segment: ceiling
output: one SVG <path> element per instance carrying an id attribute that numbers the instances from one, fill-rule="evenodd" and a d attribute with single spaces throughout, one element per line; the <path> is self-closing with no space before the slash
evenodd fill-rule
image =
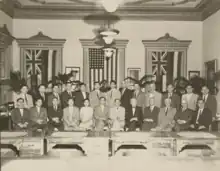
<path id="1" fill-rule="evenodd" d="M 123 0 L 123 2 L 114 14 L 118 15 L 121 19 L 144 20 L 171 20 L 198 21 L 202 21 L 220 9 L 220 0 Z M 13 18 L 26 19 L 81 19 L 89 15 L 93 15 L 98 13 L 103 14 L 105 11 L 100 2 L 102 0 L 0 0 L 0 7 Z"/>

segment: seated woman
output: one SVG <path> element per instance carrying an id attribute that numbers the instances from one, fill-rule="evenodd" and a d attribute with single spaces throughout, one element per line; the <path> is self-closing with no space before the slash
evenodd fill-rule
<path id="1" fill-rule="evenodd" d="M 121 104 L 121 103 L 120 99 L 115 99 L 115 105 L 114 107 L 110 109 L 110 115 L 109 117 L 111 121 L 111 130 L 116 131 L 122 131 L 124 130 L 125 122 L 125 108 L 120 106 Z"/>
<path id="2" fill-rule="evenodd" d="M 83 106 L 80 110 L 80 126 L 79 124 L 80 129 L 85 130 L 91 130 L 93 127 L 93 109 L 94 108 L 90 107 L 90 103 L 89 99 L 85 99 L 84 102 L 84 108 Z"/>
<path id="3" fill-rule="evenodd" d="M 53 97 L 52 102 L 52 106 L 48 107 L 48 115 L 50 127 L 52 130 L 53 131 L 62 131 L 63 129 L 63 124 L 62 120 L 63 118 L 63 111 L 60 107 L 59 105 L 59 101 L 57 97 Z"/>
<path id="4" fill-rule="evenodd" d="M 181 109 L 178 111 L 177 112 L 174 119 L 175 119 L 176 124 L 175 127 L 175 131 L 184 131 L 189 129 L 192 117 L 194 115 L 194 111 L 193 111 L 190 109 L 188 107 L 187 101 L 183 99 L 181 103 Z"/>
<path id="5" fill-rule="evenodd" d="M 79 130 L 79 121 L 80 119 L 79 108 L 75 107 L 74 104 L 74 100 L 71 98 L 69 98 L 68 101 L 68 107 L 64 108 L 63 111 L 63 118 L 64 130 L 67 131 Z"/>
<path id="6" fill-rule="evenodd" d="M 31 127 L 33 131 L 41 132 L 46 130 L 47 128 L 47 113 L 46 109 L 42 107 L 43 102 L 41 98 L 37 98 L 35 102 L 35 107 L 33 107 L 30 109 L 30 113 Z"/>
<path id="7" fill-rule="evenodd" d="M 142 127 L 142 131 L 150 131 L 153 127 L 154 129 L 157 125 L 158 117 L 158 115 L 160 111 L 160 107 L 159 109 L 156 105 L 155 107 L 154 97 L 150 97 L 149 100 L 149 106 L 144 109 L 143 122 Z"/>
<path id="8" fill-rule="evenodd" d="M 168 98 L 166 99 L 165 100 L 165 107 L 161 108 L 158 116 L 158 124 L 156 128 L 157 131 L 172 131 L 172 130 L 175 125 L 174 116 L 175 118 L 176 112 L 176 108 L 172 108 L 171 105 L 171 100 L 172 99 Z"/>

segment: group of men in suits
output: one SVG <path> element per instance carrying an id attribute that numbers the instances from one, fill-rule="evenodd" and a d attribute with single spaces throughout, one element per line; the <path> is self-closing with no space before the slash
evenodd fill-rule
<path id="1" fill-rule="evenodd" d="M 155 83 L 148 84 L 146 88 L 146 92 L 142 92 L 141 87 L 138 83 L 134 83 L 134 90 L 129 89 L 129 83 L 125 79 L 121 85 L 121 89 L 117 89 L 117 84 L 114 80 L 110 82 L 110 90 L 107 92 L 100 92 L 100 82 L 94 82 L 94 90 L 89 93 L 86 90 L 86 85 L 82 83 L 78 91 L 74 91 L 73 88 L 72 82 L 67 82 L 65 85 L 65 90 L 62 92 L 57 84 L 52 85 L 52 93 L 46 93 L 46 87 L 43 85 L 39 85 L 38 89 L 38 93 L 35 98 L 35 102 L 33 105 L 33 98 L 28 93 L 28 88 L 25 84 L 21 88 L 21 93 L 15 97 L 16 108 L 12 112 L 12 119 L 15 129 L 25 129 L 31 126 L 32 129 L 41 130 L 49 124 L 54 130 L 61 130 L 63 127 L 62 121 L 63 117 L 63 111 L 68 105 L 69 99 L 74 99 L 74 105 L 79 109 L 83 107 L 85 99 L 89 99 L 91 107 L 94 109 L 94 124 L 96 130 L 109 129 L 132 131 L 147 130 L 165 130 L 169 131 L 174 130 L 210 130 L 210 126 L 215 122 L 217 111 L 217 101 L 215 97 L 210 94 L 207 86 L 203 86 L 201 91 L 202 96 L 193 93 L 193 88 L 191 84 L 187 85 L 186 90 L 187 93 L 181 97 L 174 92 L 174 87 L 171 83 L 167 87 L 167 92 L 163 95 L 156 91 Z"/>

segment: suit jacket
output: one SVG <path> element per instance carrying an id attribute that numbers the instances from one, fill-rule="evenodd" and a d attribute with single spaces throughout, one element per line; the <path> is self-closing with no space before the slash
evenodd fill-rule
<path id="1" fill-rule="evenodd" d="M 107 94 L 107 104 L 109 107 L 113 107 L 114 105 L 115 99 L 120 99 L 121 98 L 121 94 L 119 90 L 115 89 L 108 91 Z"/>
<path id="2" fill-rule="evenodd" d="M 190 97 L 188 101 L 187 95 L 188 97 L 189 95 L 188 94 L 184 94 L 182 97 L 182 100 L 186 100 L 188 105 L 188 108 L 194 111 L 198 110 L 197 109 L 197 105 L 198 95 L 193 93 L 192 93 L 191 97 Z"/>
<path id="3" fill-rule="evenodd" d="M 138 128 L 140 129 L 142 128 L 143 118 L 143 111 L 141 107 L 137 106 L 136 106 L 134 115 L 133 112 L 131 105 L 128 110 L 128 112 L 125 119 L 126 121 L 126 128 L 129 128 L 130 131 L 135 131 L 137 127 Z M 129 121 L 133 118 L 135 118 L 136 116 L 137 120 L 138 121 Z"/>
<path id="4" fill-rule="evenodd" d="M 82 92 L 80 91 L 78 91 L 74 93 L 75 99 L 75 107 L 76 105 L 79 109 L 80 108 L 84 106 L 84 99 L 89 98 L 89 94 L 90 93 L 86 92 L 86 98 L 84 98 Z"/>
<path id="5" fill-rule="evenodd" d="M 79 125 L 80 117 L 80 113 L 79 108 L 74 106 L 73 108 L 73 112 L 71 113 L 70 114 L 69 107 L 64 108 L 63 111 L 63 116 L 64 130 L 69 130 L 70 128 L 77 129 Z"/>
<path id="6" fill-rule="evenodd" d="M 183 120 L 187 122 L 184 124 L 180 124 L 176 123 L 178 126 L 180 130 L 187 130 L 189 127 L 191 123 L 192 117 L 193 117 L 195 113 L 194 111 L 190 109 L 187 109 L 183 111 L 182 110 L 183 109 L 178 110 L 176 114 L 174 119 L 176 120 L 174 121 Z"/>
<path id="7" fill-rule="evenodd" d="M 42 99 L 43 103 L 42 107 L 47 108 L 48 103 L 48 99 L 47 98 L 48 94 L 46 93 L 44 93 L 44 97 L 38 92 L 36 96 Z"/>
<path id="8" fill-rule="evenodd" d="M 146 93 L 145 97 L 146 107 L 150 106 L 149 105 L 149 99 L 152 95 L 154 97 L 155 101 L 155 106 L 159 107 L 160 109 L 162 100 L 162 94 L 156 91 L 152 92 L 154 93 Z"/>
<path id="9" fill-rule="evenodd" d="M 159 111 L 160 113 L 160 108 L 159 108 L 156 106 L 155 105 L 152 111 L 150 110 L 150 106 L 149 106 L 144 109 L 143 120 L 146 119 L 152 119 L 153 121 L 154 122 L 149 122 L 143 121 L 142 130 L 147 131 L 148 131 L 152 128 L 156 127 L 157 125 L 158 117 Z"/>
<path id="10" fill-rule="evenodd" d="M 144 107 L 145 103 L 145 93 L 144 93 L 141 91 L 140 91 L 136 94 L 135 90 L 133 93 L 133 98 L 136 98 L 137 100 L 137 106 Z"/>
<path id="11" fill-rule="evenodd" d="M 209 126 L 211 125 L 212 121 L 212 115 L 211 111 L 207 108 L 204 108 L 201 115 L 200 116 L 198 120 L 198 125 L 196 122 L 199 108 L 197 111 L 196 111 L 192 118 L 192 120 L 191 124 L 195 125 L 204 126 L 205 126 L 206 130 L 209 130 Z"/>
<path id="12" fill-rule="evenodd" d="M 217 102 L 215 96 L 208 94 L 208 96 L 205 102 L 205 108 L 207 108 L 211 111 L 212 115 L 212 117 L 216 117 L 217 109 Z"/>
<path id="13" fill-rule="evenodd" d="M 74 96 L 72 92 L 70 92 L 70 95 L 67 91 L 63 91 L 65 92 L 62 92 L 61 96 L 61 100 L 62 108 L 66 108 L 68 105 L 68 99 L 70 98 L 74 98 Z"/>
<path id="14" fill-rule="evenodd" d="M 58 106 L 56 111 L 55 108 L 52 106 L 51 106 L 49 107 L 48 108 L 48 113 L 47 111 L 48 117 L 48 118 L 51 122 L 52 120 L 52 118 L 58 117 L 60 121 L 62 120 L 63 116 L 63 110 Z"/>
<path id="15" fill-rule="evenodd" d="M 101 91 L 97 92 L 96 90 L 92 90 L 94 91 L 90 92 L 89 96 L 91 108 L 92 106 L 93 108 L 99 105 L 99 98 L 103 96 L 104 96 Z"/>
<path id="16" fill-rule="evenodd" d="M 118 107 L 120 108 L 114 107 L 110 109 L 110 114 L 109 118 L 111 119 L 113 123 L 112 124 L 112 128 L 113 130 L 117 130 L 124 129 L 125 121 L 125 108 L 123 107 Z"/>
<path id="17" fill-rule="evenodd" d="M 24 108 L 23 111 L 23 116 L 21 116 L 21 113 L 19 108 L 16 108 L 12 110 L 11 117 L 13 124 L 16 130 L 18 127 L 19 129 L 18 124 L 20 123 L 24 124 L 25 122 L 29 123 L 30 121 L 30 114 L 28 109 Z"/>
<path id="18" fill-rule="evenodd" d="M 175 94 L 177 93 L 172 93 L 172 96 L 170 97 L 171 101 L 171 105 L 172 107 L 177 109 L 178 111 L 180 107 L 180 102 L 181 104 L 179 95 Z M 164 103 L 165 99 L 169 98 L 168 97 L 168 93 L 164 93 L 166 94 L 163 94 L 162 99 L 162 107 L 165 107 L 165 101 Z"/>
<path id="19" fill-rule="evenodd" d="M 121 107 L 122 105 L 125 109 L 127 111 L 131 105 L 130 102 L 131 97 L 132 99 L 132 90 L 130 90 L 126 88 L 123 92 L 123 89 L 120 89 L 121 95 Z"/>
<path id="20" fill-rule="evenodd" d="M 108 126 L 108 125 L 107 121 L 108 123 L 109 113 L 109 108 L 108 106 L 104 106 L 104 110 L 102 111 L 100 104 L 98 107 L 97 105 L 94 109 L 94 113 L 95 127 L 96 130 L 104 130 L 102 129 L 106 126 Z"/>
<path id="21" fill-rule="evenodd" d="M 56 97 L 54 93 L 50 93 L 49 95 L 48 93 L 48 98 L 47 99 L 48 103 L 48 107 L 53 106 L 52 101 L 54 97 Z M 61 106 L 61 97 L 62 96 L 58 95 L 59 106 Z"/>
<path id="22" fill-rule="evenodd" d="M 169 108 L 169 109 L 166 115 L 165 110 L 167 108 L 163 107 L 165 108 L 161 108 L 158 116 L 158 127 L 162 128 L 163 129 L 170 129 L 174 127 L 174 118 L 176 114 L 176 108 L 171 108 L 173 107 Z"/>
<path id="23" fill-rule="evenodd" d="M 14 94 L 14 99 L 15 107 L 17 107 L 17 99 L 22 98 L 24 99 L 24 107 L 28 109 L 29 109 L 34 106 L 33 103 L 33 99 L 31 95 L 27 94 L 26 95 L 26 100 L 23 94 Z"/>
<path id="24" fill-rule="evenodd" d="M 216 113 L 220 115 L 220 91 L 219 91 L 216 96 L 217 106 L 217 112 Z"/>
<path id="25" fill-rule="evenodd" d="M 34 125 L 36 123 L 38 122 L 36 121 L 40 119 L 44 121 L 43 122 L 42 124 L 46 124 L 47 122 L 47 113 L 46 109 L 41 107 L 40 110 L 39 114 L 36 107 L 32 107 L 30 110 L 30 119 Z"/>

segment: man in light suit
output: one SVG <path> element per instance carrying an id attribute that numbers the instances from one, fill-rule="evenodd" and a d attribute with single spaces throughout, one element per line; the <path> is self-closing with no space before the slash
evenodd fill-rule
<path id="1" fill-rule="evenodd" d="M 114 105 L 115 99 L 119 99 L 121 98 L 121 94 L 119 90 L 117 89 L 116 88 L 117 84 L 116 81 L 112 80 L 110 83 L 111 90 L 107 92 L 107 104 L 109 107 L 113 107 Z"/>
<path id="2" fill-rule="evenodd" d="M 17 108 L 13 109 L 11 115 L 12 122 L 13 124 L 13 128 L 16 130 L 24 130 L 28 129 L 29 124 L 30 120 L 30 116 L 29 111 L 28 109 L 24 108 L 24 100 L 23 98 L 19 98 L 18 100 L 17 98 Z"/>
<path id="3" fill-rule="evenodd" d="M 149 98 L 154 97 L 155 101 L 155 106 L 159 107 L 160 109 L 162 100 L 162 94 L 156 91 L 156 87 L 154 82 L 150 83 L 148 87 L 148 91 L 145 96 L 146 107 L 150 106 L 149 105 Z"/>
<path id="4" fill-rule="evenodd" d="M 106 98 L 104 97 L 100 97 L 100 104 L 94 108 L 94 118 L 95 126 L 95 130 L 101 131 L 109 128 L 109 108 L 110 107 L 106 106 Z"/>
<path id="5" fill-rule="evenodd" d="M 120 99 L 115 99 L 115 106 L 110 109 L 110 115 L 109 117 L 111 121 L 111 130 L 116 131 L 122 131 L 124 130 L 125 122 L 125 108 L 120 106 L 121 104 Z"/>
<path id="6" fill-rule="evenodd" d="M 100 83 L 99 82 L 95 82 L 94 85 L 94 90 L 90 92 L 89 96 L 91 107 L 93 107 L 93 108 L 99 105 L 99 99 L 102 95 L 101 91 L 100 90 Z"/>
<path id="7" fill-rule="evenodd" d="M 42 105 L 43 103 L 41 98 L 37 98 L 35 102 L 35 107 L 32 107 L 30 110 L 30 114 L 31 126 L 33 131 L 41 132 L 45 130 L 46 130 L 47 126 L 47 113 L 46 109 L 42 107 Z"/>
<path id="8" fill-rule="evenodd" d="M 131 101 L 131 105 L 129 109 L 128 108 L 128 112 L 125 119 L 126 121 L 126 126 L 125 124 L 126 131 L 140 131 L 142 127 L 143 119 L 143 111 L 141 107 L 137 106 L 137 100 L 134 98 L 133 98 L 129 101 Z"/>
<path id="9" fill-rule="evenodd" d="M 144 94 L 141 90 L 140 84 L 136 83 L 135 82 L 134 87 L 133 98 L 136 98 L 137 100 L 137 106 L 139 106 L 143 108 L 144 108 L 145 102 L 145 92 Z"/>
<path id="10" fill-rule="evenodd" d="M 180 99 L 179 95 L 173 92 L 174 90 L 174 86 L 172 84 L 168 84 L 167 87 L 167 91 L 162 97 L 162 107 L 165 107 L 165 103 L 164 102 L 166 98 L 170 98 L 171 100 L 171 104 L 172 108 L 176 108 L 178 111 L 180 107 Z"/>
<path id="11" fill-rule="evenodd" d="M 183 100 L 187 102 L 188 109 L 190 109 L 194 111 L 198 110 L 197 109 L 197 101 L 199 96 L 198 95 L 193 93 L 193 88 L 191 84 L 188 84 L 186 88 L 186 92 L 188 92 L 182 96 L 182 102 Z"/>
<path id="12" fill-rule="evenodd" d="M 14 101 L 16 107 L 17 103 L 17 99 L 22 98 L 24 99 L 24 107 L 28 109 L 31 109 L 29 108 L 33 107 L 33 100 L 32 96 L 28 94 L 28 86 L 26 85 L 22 85 L 20 90 L 20 94 L 16 95 Z"/>
<path id="13" fill-rule="evenodd" d="M 53 106 L 52 101 L 55 96 L 58 100 L 58 105 L 61 106 L 61 97 L 59 93 L 59 85 L 57 84 L 53 84 L 52 91 L 53 92 L 48 95 L 48 100 L 47 98 L 48 102 L 48 107 L 49 107 Z"/>
<path id="14" fill-rule="evenodd" d="M 176 108 L 172 108 L 171 105 L 171 100 L 172 99 L 168 98 L 166 99 L 165 100 L 165 107 L 161 108 L 158 116 L 158 124 L 156 130 L 165 131 L 172 131 L 172 129 L 175 125 L 174 116 L 175 118 L 176 112 Z"/>

